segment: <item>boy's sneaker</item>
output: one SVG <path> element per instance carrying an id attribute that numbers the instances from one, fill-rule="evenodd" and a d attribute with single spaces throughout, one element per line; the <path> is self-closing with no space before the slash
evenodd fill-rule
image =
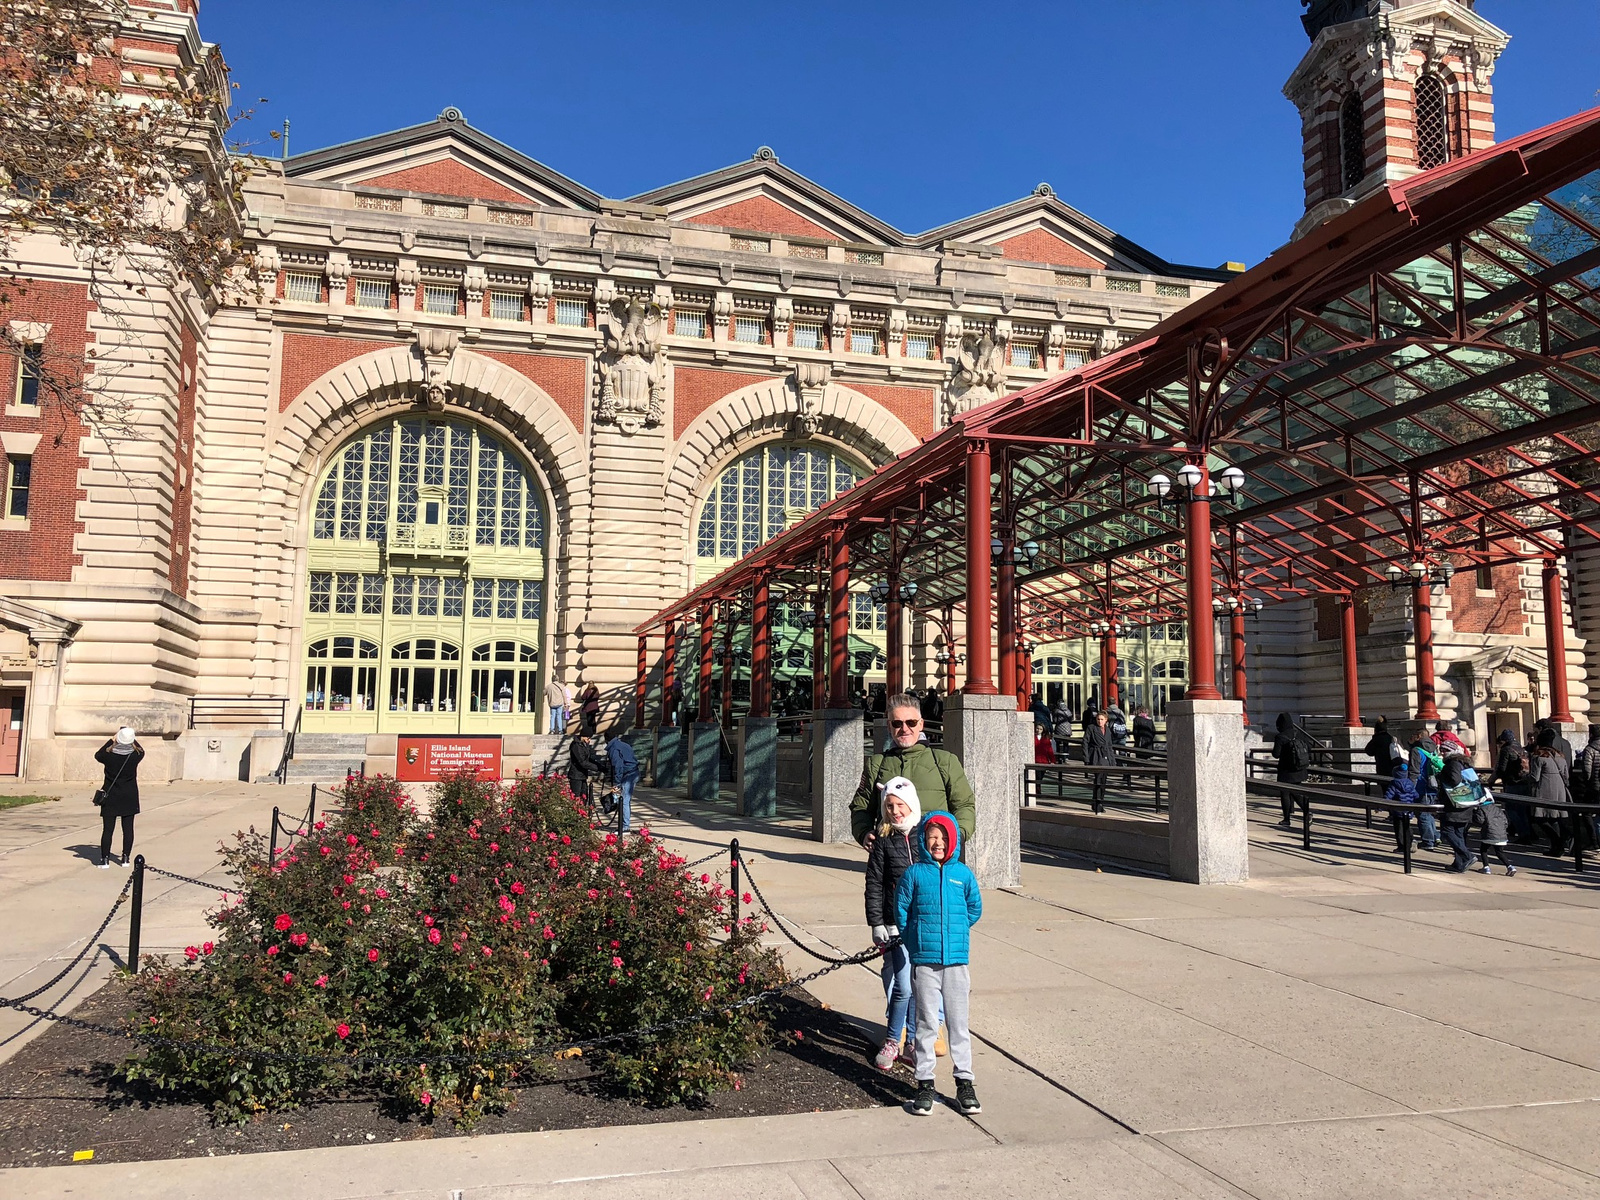
<path id="1" fill-rule="evenodd" d="M 1517 875 L 1517 868 L 1513 865 L 1509 865 L 1506 870 L 1506 875 L 1509 877 Z"/>
<path id="2" fill-rule="evenodd" d="M 890 1071 L 900 1055 L 900 1042 L 896 1039 L 889 1039 L 884 1042 L 874 1058 L 874 1066 L 881 1071 Z"/>
<path id="3" fill-rule="evenodd" d="M 1484 861 L 1480 869 L 1482 874 L 1489 875 L 1493 874 L 1491 865 Z"/>
<path id="4" fill-rule="evenodd" d="M 982 1106 L 976 1095 L 973 1081 L 968 1079 L 957 1079 L 956 1084 L 956 1103 L 959 1110 L 963 1115 L 972 1116 L 982 1112 Z"/>
<path id="5" fill-rule="evenodd" d="M 931 1115 L 934 1108 L 936 1097 L 936 1089 L 933 1080 L 918 1081 L 917 1091 L 911 1106 L 912 1115 L 926 1116 Z"/>

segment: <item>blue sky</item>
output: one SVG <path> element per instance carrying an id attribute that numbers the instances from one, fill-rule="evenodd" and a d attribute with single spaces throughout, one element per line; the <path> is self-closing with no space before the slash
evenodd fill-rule
<path id="1" fill-rule="evenodd" d="M 425 0 L 204 0 L 201 33 L 222 45 L 244 103 L 266 97 L 247 133 L 258 140 L 288 117 L 294 151 L 304 151 L 431 119 L 453 103 L 479 128 L 607 196 L 626 196 L 747 158 L 760 145 L 771 145 L 783 162 L 900 229 L 916 232 L 1015 199 L 1047 180 L 1068 203 L 1174 261 L 1211 265 L 1230 259 L 1255 262 L 1284 240 L 1301 207 L 1299 120 L 1280 89 L 1307 46 L 1296 0 L 1006 0 L 984 4 L 820 0 L 689 6 L 652 2 Z M 1600 104 L 1600 4 L 1593 0 L 1480 0 L 1478 10 L 1514 36 L 1495 76 L 1500 135 L 1506 137 Z"/>

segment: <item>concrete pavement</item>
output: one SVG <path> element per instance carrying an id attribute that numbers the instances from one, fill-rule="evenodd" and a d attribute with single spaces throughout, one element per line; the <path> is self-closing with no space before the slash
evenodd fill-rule
<path id="1" fill-rule="evenodd" d="M 973 948 L 975 1067 L 985 1112 L 970 1123 L 945 1108 L 926 1121 L 885 1109 L 309 1150 L 215 1159 L 0 1172 L 0 1196 L 255 1196 L 545 1197 L 738 1195 L 877 1198 L 921 1195 L 1153 1197 L 1579 1197 L 1600 1193 L 1600 888 L 1560 864 L 1525 854 L 1518 878 L 1446 875 L 1430 857 L 1409 878 L 1356 823 L 1319 822 L 1319 847 L 1307 854 L 1264 806 L 1252 816 L 1252 882 L 1204 889 L 1056 855 L 1028 855 L 1019 890 L 990 893 Z M 691 859 L 738 835 L 767 898 L 819 947 L 862 948 L 861 854 L 808 841 L 802 813 L 759 824 L 648 792 L 637 807 Z M 69 860 L 84 835 L 63 810 L 0 812 L 0 890 L 17 930 L 3 991 L 21 991 L 28 961 L 63 953 L 101 914 L 121 881 Z M 140 848 L 186 874 L 203 868 L 220 833 L 263 818 L 282 789 L 180 788 L 148 806 Z M 870 1029 L 883 1010 L 877 973 L 850 967 L 822 978 L 811 990 Z M 176 947 L 195 937 L 204 894 L 164 894 L 163 938 Z M 40 827 L 15 838 L 7 822 L 24 813 Z M 814 964 L 791 950 L 797 974 Z"/>

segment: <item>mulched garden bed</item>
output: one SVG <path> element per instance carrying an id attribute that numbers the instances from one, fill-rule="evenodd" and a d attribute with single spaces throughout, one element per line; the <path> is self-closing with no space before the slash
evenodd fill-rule
<path id="1" fill-rule="evenodd" d="M 388 1115 L 372 1098 L 354 1095 L 256 1119 L 242 1127 L 213 1126 L 204 1107 L 154 1099 L 141 1087 L 115 1082 L 111 1070 L 129 1055 L 128 1041 L 57 1025 L 0 1066 L 0 1168 L 68 1164 L 76 1151 L 94 1150 L 94 1161 L 120 1162 L 307 1148 L 464 1135 L 447 1121 L 431 1123 Z M 902 1104 L 913 1096 L 911 1072 L 903 1063 L 888 1075 L 876 1072 L 869 1059 L 876 1048 L 859 1026 L 799 990 L 775 1000 L 764 1009 L 775 1036 L 773 1045 L 741 1070 L 739 1089 L 720 1092 L 703 1105 L 654 1108 L 603 1093 L 580 1058 L 560 1062 L 553 1079 L 517 1086 L 514 1106 L 504 1114 L 485 1118 L 473 1132 L 477 1135 L 863 1108 Z M 126 1009 L 114 981 L 75 1010 L 73 1016 L 112 1025 Z"/>

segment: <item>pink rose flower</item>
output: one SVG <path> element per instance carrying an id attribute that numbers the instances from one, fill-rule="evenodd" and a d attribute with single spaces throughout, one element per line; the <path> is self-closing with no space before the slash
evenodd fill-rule
<path id="1" fill-rule="evenodd" d="M 287 914 L 281 914 L 275 919 L 274 928 L 279 932 L 285 931 L 292 927 L 293 921 L 291 917 Z"/>
<path id="2" fill-rule="evenodd" d="M 342 1040 L 347 1039 L 351 1031 L 351 1027 L 346 1023 L 341 1022 L 336 1028 L 336 1034 Z"/>
<path id="3" fill-rule="evenodd" d="M 380 956 L 380 951 L 376 948 L 372 948 L 368 950 L 366 957 L 369 962 L 377 962 Z"/>

